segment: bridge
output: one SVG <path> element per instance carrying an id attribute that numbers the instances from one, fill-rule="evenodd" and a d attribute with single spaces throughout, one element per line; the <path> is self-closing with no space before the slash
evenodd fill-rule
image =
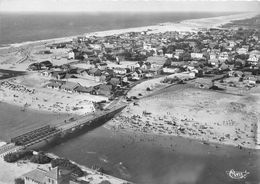
<path id="1" fill-rule="evenodd" d="M 126 104 L 122 104 L 124 105 L 119 105 L 110 109 L 107 109 L 103 111 L 99 111 L 95 113 L 90 114 L 86 116 L 82 116 L 82 117 L 74 121 L 69 123 L 63 124 L 57 127 L 61 130 L 62 133 L 71 132 L 77 129 L 80 129 L 86 126 L 90 126 L 94 124 L 103 121 L 101 122 L 105 122 L 111 119 L 118 113 L 122 111 L 126 106 Z"/>
<path id="2" fill-rule="evenodd" d="M 85 127 L 91 126 L 99 123 L 103 123 L 111 119 L 117 114 L 123 110 L 126 106 L 126 104 L 116 104 L 118 105 L 108 109 L 108 108 L 102 111 L 97 111 L 94 113 L 88 115 L 82 116 L 81 117 L 68 122 L 64 122 L 57 125 L 56 126 L 46 125 L 25 133 L 21 135 L 11 138 L 11 143 L 5 145 L 1 147 L 0 148 L 0 156 L 6 155 L 8 153 L 17 151 L 25 149 L 31 146 L 35 145 L 44 141 L 48 141 L 52 138 L 58 137 L 57 138 L 62 137 L 68 133 L 72 133 Z"/>

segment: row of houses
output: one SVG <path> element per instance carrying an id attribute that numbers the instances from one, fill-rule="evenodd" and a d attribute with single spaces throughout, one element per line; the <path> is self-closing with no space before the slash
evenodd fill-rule
<path id="1" fill-rule="evenodd" d="M 61 91 L 69 93 L 88 93 L 94 95 L 100 95 L 108 97 L 110 97 L 114 95 L 119 95 L 119 93 L 123 93 L 124 90 L 122 89 L 120 84 L 123 82 L 118 79 L 119 78 L 112 78 L 108 83 L 100 84 L 93 86 L 86 87 L 81 85 L 81 84 L 74 82 L 67 81 L 53 80 L 45 86 L 47 87 L 47 88 Z"/>

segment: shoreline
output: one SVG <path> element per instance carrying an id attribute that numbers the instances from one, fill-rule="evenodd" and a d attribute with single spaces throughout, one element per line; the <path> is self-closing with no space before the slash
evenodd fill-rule
<path id="1" fill-rule="evenodd" d="M 111 131 L 116 131 L 114 132 L 120 131 L 120 133 L 127 134 L 131 134 L 133 133 L 141 135 L 152 136 L 159 136 L 177 138 L 182 138 L 186 140 L 194 141 L 198 143 L 207 145 L 213 147 L 217 148 L 221 146 L 226 146 L 234 148 L 238 147 L 238 145 L 234 143 L 233 144 L 229 143 L 221 143 L 217 141 L 211 140 L 204 140 L 196 138 L 193 138 L 187 135 L 186 136 L 182 136 L 175 134 L 171 134 L 156 132 L 151 132 L 153 131 L 148 132 L 144 132 L 131 129 L 130 130 L 125 128 L 121 129 L 120 128 L 116 128 L 116 126 L 111 124 L 104 125 L 103 127 Z M 258 148 L 256 148 L 248 146 L 243 146 L 242 149 L 247 150 L 252 150 L 256 151 L 260 149 L 260 147 Z"/>
<path id="2" fill-rule="evenodd" d="M 121 29 L 116 29 L 86 33 L 82 34 L 87 37 L 96 36 L 100 37 L 126 33 L 131 32 L 140 32 L 144 31 L 151 30 L 150 33 L 154 33 L 171 31 L 188 32 L 195 32 L 200 30 L 198 29 L 209 28 L 216 28 L 223 25 L 231 22 L 235 20 L 241 20 L 254 17 L 258 15 L 260 13 L 252 12 L 250 13 L 242 13 L 230 15 L 213 17 L 205 18 L 193 19 L 189 19 L 181 21 L 176 23 L 168 22 L 163 23 L 159 23 L 155 25 L 146 26 Z M 15 43 L 5 44 L 3 45 L 9 45 L 4 47 L 0 47 L 0 50 L 8 49 L 13 48 L 24 46 L 28 46 L 36 44 L 46 44 L 66 42 L 71 40 L 73 38 L 81 35 L 75 35 L 73 36 L 63 37 L 46 39 L 33 41 L 27 41 L 19 43 Z"/>

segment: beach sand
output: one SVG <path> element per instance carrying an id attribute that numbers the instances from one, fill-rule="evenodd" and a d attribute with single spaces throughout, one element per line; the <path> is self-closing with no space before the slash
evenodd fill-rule
<path id="1" fill-rule="evenodd" d="M 123 112 L 123 113 L 107 124 L 115 129 L 121 129 L 136 132 L 179 136 L 199 140 L 206 144 L 211 142 L 216 143 L 244 147 L 253 149 L 257 148 L 256 141 L 256 131 L 260 116 L 259 110 L 260 104 L 260 97 L 259 93 L 260 87 L 258 87 L 253 91 L 243 96 L 231 95 L 202 89 L 198 89 L 185 84 L 186 85 L 176 85 L 168 88 L 156 95 L 143 98 L 128 106 Z M 131 89 L 134 91 L 139 91 L 136 89 Z"/>
<path id="2" fill-rule="evenodd" d="M 14 105 L 20 106 L 22 110 L 30 109 L 58 113 L 69 113 L 73 114 L 84 115 L 95 111 L 93 103 L 98 101 L 107 100 L 107 97 L 99 96 L 95 96 L 88 94 L 78 94 L 70 93 L 59 91 L 52 89 L 48 89 L 44 86 L 48 83 L 49 78 L 42 77 L 39 73 L 30 73 L 29 75 L 17 77 L 12 79 L 6 80 L 8 85 L 1 85 L 0 97 L 0 101 L 8 103 Z M 34 91 L 33 94 L 27 91 Z"/>

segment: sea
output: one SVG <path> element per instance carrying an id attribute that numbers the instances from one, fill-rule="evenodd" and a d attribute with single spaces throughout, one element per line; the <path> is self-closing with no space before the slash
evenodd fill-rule
<path id="1" fill-rule="evenodd" d="M 79 35 L 87 33 L 117 29 L 129 28 L 153 25 L 168 22 L 177 22 L 189 19 L 203 18 L 227 15 L 233 14 L 235 13 L 204 13 L 192 12 L 186 13 L 182 12 L 172 13 L 90 13 L 20 13 L 0 13 L 0 46 L 5 46 L 9 44 L 40 40 L 70 36 Z"/>
<path id="2" fill-rule="evenodd" d="M 203 144 L 197 141 L 174 136 L 140 134 L 135 132 L 117 131 L 109 129 L 105 125 L 90 131 L 76 136 L 58 143 L 43 147 L 42 150 L 48 152 L 70 159 L 88 167 L 99 166 L 103 168 L 105 173 L 140 184 L 260 184 L 260 151 L 245 149 L 239 149 L 236 147 L 212 144 Z M 117 29 L 150 25 L 166 22 L 177 22 L 188 19 L 200 18 L 227 15 L 222 13 L 171 13 L 151 14 L 147 13 L 143 14 L 82 14 L 4 14 L 0 13 L 0 44 L 3 46 L 7 44 L 69 36 L 85 33 L 113 29 Z M 0 102 L 0 140 L 8 141 L 13 137 L 38 127 L 48 124 L 53 124 L 70 117 L 65 114 L 54 114 L 30 110 Z M 233 171 L 248 173 L 245 178 L 239 179 L 232 179 L 228 174 Z M 0 71 L 4 74 L 2 77 L 7 77 L 6 71 Z"/>

